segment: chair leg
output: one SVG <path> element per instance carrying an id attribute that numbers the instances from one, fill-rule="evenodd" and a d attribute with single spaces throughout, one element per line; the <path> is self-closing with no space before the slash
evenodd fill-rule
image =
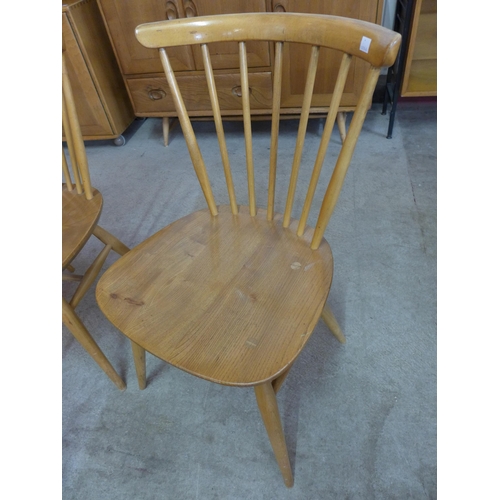
<path id="1" fill-rule="evenodd" d="M 106 245 L 110 244 L 112 247 L 112 249 L 120 255 L 123 255 L 129 251 L 130 249 L 119 240 L 110 233 L 106 231 L 100 226 L 96 226 L 94 229 L 93 234 Z"/>
<path id="2" fill-rule="evenodd" d="M 163 117 L 162 121 L 163 137 L 164 141 L 164 145 L 166 148 L 169 144 L 170 121 L 170 117 Z"/>
<path id="3" fill-rule="evenodd" d="M 293 365 L 292 363 L 284 372 L 272 381 L 273 391 L 274 389 L 274 391 L 276 395 L 284 382 L 287 376 Z"/>
<path id="4" fill-rule="evenodd" d="M 271 382 L 268 382 L 254 387 L 257 403 L 273 449 L 286 486 L 292 487 L 294 481 L 283 431 L 274 389 Z"/>
<path id="5" fill-rule="evenodd" d="M 344 112 L 339 112 L 337 115 L 337 123 L 339 128 L 339 132 L 341 139 L 342 143 L 344 143 L 346 138 L 346 113 Z"/>
<path id="6" fill-rule="evenodd" d="M 169 135 L 178 122 L 178 119 L 176 118 L 163 117 L 162 124 L 163 133 L 164 145 L 166 148 L 169 144 Z"/>
<path id="7" fill-rule="evenodd" d="M 337 339 L 340 343 L 345 344 L 346 340 L 344 335 L 333 313 L 326 302 L 322 312 L 321 317 L 326 324 L 329 328 L 332 333 Z"/>
<path id="8" fill-rule="evenodd" d="M 107 244 L 102 250 L 94 261 L 84 274 L 69 304 L 74 309 L 85 295 L 92 284 L 95 280 L 103 266 L 106 259 L 110 252 L 112 247 L 111 244 Z"/>
<path id="9" fill-rule="evenodd" d="M 62 317 L 64 323 L 77 340 L 85 349 L 119 389 L 124 390 L 127 386 L 117 373 L 81 321 L 66 300 L 62 299 Z"/>
<path id="10" fill-rule="evenodd" d="M 131 340 L 132 351 L 133 353 L 135 367 L 138 381 L 139 388 L 142 390 L 146 388 L 146 370 L 145 353 L 145 349 L 140 346 Z"/>

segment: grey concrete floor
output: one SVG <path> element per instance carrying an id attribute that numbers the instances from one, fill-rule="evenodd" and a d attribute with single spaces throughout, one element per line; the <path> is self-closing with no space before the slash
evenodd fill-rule
<path id="1" fill-rule="evenodd" d="M 369 112 L 336 210 L 326 234 L 335 258 L 335 276 L 328 301 L 347 337 L 346 345 L 339 344 L 321 321 L 277 396 L 296 482 L 292 489 L 285 488 L 251 390 L 224 387 L 201 380 L 161 362 L 152 355 L 147 356 L 148 388 L 138 390 L 129 342 L 107 321 L 96 305 L 93 287 L 77 308 L 78 314 L 128 386 L 120 392 L 64 327 L 62 335 L 62 459 L 63 499 L 407 499 L 436 499 L 436 103 L 403 103 L 399 105 L 392 139 L 386 139 L 388 116 L 382 116 L 379 103 Z M 104 141 L 86 144 L 93 183 L 105 197 L 101 225 L 132 247 L 169 223 L 205 205 L 189 160 L 180 128 L 174 128 L 168 149 L 162 146 L 161 119 L 147 119 L 121 148 Z M 226 202 L 213 123 L 195 123 L 218 200 Z M 255 122 L 254 131 L 258 204 L 265 205 L 266 163 L 269 147 L 269 123 Z M 278 211 L 283 208 L 286 176 L 292 158 L 296 121 L 281 122 Z M 228 146 L 241 201 L 245 203 L 242 123 L 228 122 Z M 75 261 L 77 272 L 89 264 L 101 246 L 93 239 Z M 310 120 L 307 143 L 319 143 L 320 120 Z M 305 150 L 301 175 L 307 176 L 314 148 Z M 334 130 L 329 151 L 339 150 L 339 138 Z M 320 184 L 324 187 L 329 174 L 327 160 Z M 62 294 L 70 297 L 73 287 L 65 283 Z M 105 268 L 118 258 L 111 254 Z M 310 222 L 319 211 L 314 205 Z M 297 198 L 302 199 L 305 191 L 299 190 Z"/>

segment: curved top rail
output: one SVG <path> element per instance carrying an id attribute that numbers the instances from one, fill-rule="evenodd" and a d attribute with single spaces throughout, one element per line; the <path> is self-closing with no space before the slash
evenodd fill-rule
<path id="1" fill-rule="evenodd" d="M 363 21 L 335 16 L 297 13 L 247 13 L 243 14 L 229 14 L 197 17 L 155 22 L 139 25 L 136 29 L 136 37 L 144 47 L 155 48 L 229 41 L 261 40 L 305 43 L 337 49 L 365 60 L 375 67 L 391 66 L 395 62 L 402 35 L 383 27 Z"/>

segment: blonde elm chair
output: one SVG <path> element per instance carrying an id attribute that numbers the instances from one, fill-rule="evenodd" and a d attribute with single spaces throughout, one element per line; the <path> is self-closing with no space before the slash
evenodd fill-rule
<path id="1" fill-rule="evenodd" d="M 80 282 L 77 287 L 70 301 L 62 299 L 62 318 L 64 324 L 118 388 L 123 390 L 126 386 L 74 310 L 97 277 L 107 257 L 112 249 L 123 256 L 129 249 L 115 237 L 97 225 L 102 211 L 103 201 L 101 193 L 92 186 L 88 167 L 88 163 L 66 64 L 65 54 L 63 50 L 62 61 L 62 87 L 63 91 L 62 110 L 63 131 L 65 136 L 70 159 L 71 171 L 63 147 L 62 158 L 62 168 L 65 181 L 62 186 L 62 260 L 63 280 Z M 83 275 L 75 274 L 75 270 L 71 263 L 80 252 L 93 234 L 106 245 Z"/>
<path id="2" fill-rule="evenodd" d="M 97 284 L 96 295 L 99 306 L 109 320 L 131 340 L 140 389 L 146 386 L 145 351 L 191 374 L 216 383 L 238 387 L 254 387 L 258 406 L 286 486 L 293 486 L 293 477 L 275 396 L 321 316 L 338 339 L 343 341 L 344 337 L 331 311 L 326 305 L 333 274 L 333 260 L 330 246 L 323 236 L 334 208 L 382 67 L 392 65 L 400 45 L 400 35 L 379 26 L 355 20 L 328 16 L 280 13 L 253 13 L 202 17 L 145 24 L 136 28 L 136 37 L 142 45 L 158 50 L 195 171 L 208 206 L 174 222 L 144 241 L 111 266 Z M 200 45 L 230 205 L 222 206 L 215 201 L 205 165 L 166 48 L 181 46 Z M 246 163 L 248 186 L 248 206 L 239 206 L 233 183 L 210 54 L 211 43 L 236 43 L 239 48 Z M 266 209 L 256 205 L 246 42 L 260 39 L 274 43 L 273 105 L 270 146 L 268 200 Z M 311 45 L 310 59 L 285 209 L 283 215 L 275 214 L 275 202 L 280 99 L 284 47 L 289 41 Z M 294 221 L 291 216 L 312 96 L 318 56 L 324 46 L 343 52 L 342 60 L 300 218 Z M 370 64 L 360 97 L 314 225 L 307 226 L 309 213 L 351 62 L 357 56 Z"/>

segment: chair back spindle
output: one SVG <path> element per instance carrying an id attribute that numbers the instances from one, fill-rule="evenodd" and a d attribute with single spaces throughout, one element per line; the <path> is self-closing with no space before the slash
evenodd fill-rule
<path id="1" fill-rule="evenodd" d="M 269 174 L 268 197 L 267 219 L 271 221 L 274 217 L 274 205 L 275 197 L 276 175 L 277 164 L 278 142 L 281 98 L 282 75 L 283 67 L 283 42 L 275 42 L 275 55 L 273 81 L 272 121 L 271 126 L 270 166 Z"/>
<path id="2" fill-rule="evenodd" d="M 79 122 L 72 90 L 69 78 L 64 50 L 62 56 L 62 88 L 63 92 L 62 111 L 62 124 L 68 148 L 75 187 L 78 194 L 84 193 L 87 200 L 93 199 L 93 192 L 92 188 L 83 138 Z M 67 188 L 70 192 L 73 188 L 65 154 L 63 148 L 63 163 L 62 168 Z"/>
<path id="3" fill-rule="evenodd" d="M 305 230 L 309 213 L 325 157 L 339 107 L 342 95 L 345 85 L 352 57 L 348 54 L 344 54 L 340 66 L 327 117 L 325 121 L 324 129 L 315 163 L 313 169 L 302 213 L 297 230 L 297 235 L 302 236 Z"/>
<path id="4" fill-rule="evenodd" d="M 70 125 L 64 92 L 64 86 L 63 88 L 62 113 L 62 120 L 63 130 L 65 134 L 68 148 L 68 153 L 70 157 L 71 173 L 72 171 L 74 182 L 74 187 L 71 177 L 67 162 L 66 153 L 65 155 L 64 146 L 62 150 L 63 158 L 63 172 L 65 176 L 66 185 L 68 190 L 71 191 L 75 188 L 78 194 L 82 194 L 83 190 L 75 152 L 72 130 Z M 63 75 L 63 82 L 64 80 L 64 73 Z"/>
<path id="5" fill-rule="evenodd" d="M 359 135 L 365 118 L 370 105 L 372 96 L 380 74 L 380 69 L 372 66 L 368 72 L 359 101 L 350 124 L 345 141 L 340 152 L 322 203 L 311 245 L 312 250 L 319 247 L 328 223 L 336 205 L 354 150 Z"/>
<path id="6" fill-rule="evenodd" d="M 62 167 L 65 183 L 69 191 L 72 191 L 73 189 L 71 177 L 65 153 L 63 148 L 62 153 Z"/>
<path id="7" fill-rule="evenodd" d="M 286 204 L 283 220 L 283 227 L 289 227 L 294 199 L 299 173 L 300 164 L 304 145 L 306 132 L 313 92 L 319 55 L 319 46 L 312 46 L 311 53 L 307 74 L 301 113 L 294 155 Z"/>
<path id="8" fill-rule="evenodd" d="M 249 85 L 248 74 L 247 54 L 245 42 L 239 42 L 239 49 L 240 67 L 242 94 L 243 117 L 244 125 L 245 147 L 247 171 L 248 189 L 248 194 L 250 213 L 253 217 L 256 215 L 255 183 L 254 178 L 254 167 L 253 162 L 252 139 L 250 105 Z"/>
<path id="9" fill-rule="evenodd" d="M 209 51 L 207 44 L 202 44 L 201 46 L 203 58 L 203 62 L 205 71 L 212 109 L 214 114 L 214 118 L 221 156 L 228 192 L 230 202 L 231 210 L 235 216 L 238 212 L 236 198 L 230 165 L 224 131 L 213 71 Z"/>
<path id="10" fill-rule="evenodd" d="M 225 138 L 221 111 L 210 56 L 209 43 L 238 42 L 248 191 L 249 214 L 255 216 L 257 212 L 252 137 L 248 62 L 246 42 L 256 40 L 274 42 L 273 89 L 267 206 L 267 220 L 275 219 L 275 200 L 278 159 L 278 142 L 283 71 L 284 43 L 310 44 L 311 50 L 303 95 L 303 99 L 282 224 L 285 228 L 290 226 L 305 141 L 321 47 L 337 50 L 343 53 L 328 112 L 297 228 L 297 235 L 302 236 L 305 232 L 313 201 L 325 159 L 347 79 L 354 58 L 360 58 L 370 64 L 346 138 L 341 148 L 322 201 L 311 243 L 311 249 L 318 249 L 337 202 L 345 176 L 382 67 L 392 65 L 399 49 L 400 35 L 377 25 L 356 20 L 324 15 L 280 13 L 253 13 L 202 17 L 150 23 L 136 27 L 136 38 L 146 47 L 158 49 L 195 171 L 212 215 L 218 215 L 206 169 L 183 99 L 165 49 L 185 45 L 200 45 L 230 204 L 232 213 L 237 215 L 238 209 Z"/>
<path id="11" fill-rule="evenodd" d="M 193 129 L 184 102 L 174 73 L 167 54 L 165 48 L 160 48 L 160 57 L 169 86 L 173 96 L 178 117 L 180 123 L 185 137 L 189 153 L 197 176 L 208 206 L 212 215 L 217 215 L 217 209 L 208 177 L 205 164 Z"/>

